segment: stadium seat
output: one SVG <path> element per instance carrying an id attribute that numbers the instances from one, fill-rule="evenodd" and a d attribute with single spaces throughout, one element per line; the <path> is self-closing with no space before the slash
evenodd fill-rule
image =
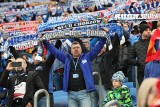
<path id="1" fill-rule="evenodd" d="M 134 107 L 137 105 L 137 96 L 136 98 L 137 95 L 136 88 L 130 88 L 130 93 Z"/>
<path id="2" fill-rule="evenodd" d="M 55 91 L 54 93 L 53 91 L 54 103 L 54 107 L 68 107 L 68 96 L 67 92 L 61 91 Z"/>
<path id="3" fill-rule="evenodd" d="M 125 85 L 129 88 L 134 88 L 134 86 L 133 82 L 126 82 L 122 85 Z"/>
<path id="4" fill-rule="evenodd" d="M 125 77 L 125 81 L 123 82 L 128 82 L 128 77 Z"/>

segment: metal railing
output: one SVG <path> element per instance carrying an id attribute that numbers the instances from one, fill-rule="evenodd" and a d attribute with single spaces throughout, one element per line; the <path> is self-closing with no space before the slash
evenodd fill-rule
<path id="1" fill-rule="evenodd" d="M 38 97 L 39 94 L 44 93 L 46 97 L 46 107 L 50 107 L 50 97 L 48 93 L 45 89 L 41 89 L 37 91 L 34 96 L 34 107 L 37 107 Z"/>
<path id="2" fill-rule="evenodd" d="M 99 81 L 98 80 L 99 89 L 99 106 L 102 106 L 102 82 L 100 74 L 97 72 L 93 72 L 93 74 L 91 75 L 96 76 L 97 74 Z"/>

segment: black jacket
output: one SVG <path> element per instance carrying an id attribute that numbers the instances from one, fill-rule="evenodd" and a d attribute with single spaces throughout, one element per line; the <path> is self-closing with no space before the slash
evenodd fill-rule
<path id="1" fill-rule="evenodd" d="M 27 70 L 30 71 L 35 71 L 37 72 L 39 77 L 41 78 L 43 83 L 44 83 L 45 88 L 48 92 L 49 81 L 49 77 L 51 68 L 53 63 L 55 59 L 55 58 L 51 53 L 45 62 L 41 62 L 38 64 L 30 64 L 28 61 L 27 66 Z M 22 56 L 17 50 L 16 51 L 14 47 L 10 47 L 10 51 L 13 55 L 15 58 L 15 59 L 19 57 L 23 57 Z M 59 48 L 62 44 L 60 40 L 57 40 L 56 44 L 55 45 L 56 48 Z M 42 67 L 42 70 L 41 68 L 37 69 L 39 68 L 37 67 Z"/>
<path id="2" fill-rule="evenodd" d="M 34 71 L 30 71 L 27 73 L 26 86 L 26 92 L 23 99 L 21 107 L 25 107 L 29 102 L 31 102 L 33 106 L 33 97 L 36 91 L 40 89 L 44 89 L 45 88 L 42 82 L 42 81 L 37 74 L 38 73 Z M 0 86 L 4 87 L 8 89 L 8 94 L 7 107 L 12 107 L 13 97 L 14 91 L 15 81 L 17 77 L 17 75 L 16 74 L 11 76 L 9 77 L 9 72 L 10 73 L 9 71 L 4 71 L 0 80 Z M 8 80 L 8 76 L 9 78 Z"/>
<path id="3" fill-rule="evenodd" d="M 102 81 L 102 85 L 105 85 L 106 83 L 105 79 L 106 77 L 104 74 L 105 70 L 104 72 L 105 69 L 104 60 L 106 53 L 105 51 L 102 55 L 96 57 L 92 62 L 92 71 L 94 72 L 98 72 L 100 74 Z M 98 84 L 98 80 L 100 79 L 96 76 L 94 76 L 94 81 L 97 86 Z"/>
<path id="4" fill-rule="evenodd" d="M 104 66 L 105 70 L 104 74 L 105 76 L 105 80 L 103 81 L 106 81 L 106 85 L 105 83 L 104 85 L 107 90 L 112 88 L 112 84 L 111 80 L 114 73 L 116 72 L 115 67 L 118 60 L 119 52 L 119 48 L 118 48 L 120 44 L 120 42 L 119 38 L 117 34 L 115 34 L 115 36 L 111 38 L 112 46 L 113 48 L 109 51 L 107 51 L 105 56 L 104 59 L 104 64 L 105 68 Z"/>
<path id="5" fill-rule="evenodd" d="M 132 46 L 130 51 L 129 54 L 129 58 L 127 62 L 129 63 L 127 64 L 131 64 L 135 66 L 138 66 L 137 71 L 138 74 L 142 74 L 143 75 L 144 74 L 144 70 L 146 63 L 145 61 L 148 48 L 149 43 L 149 39 L 142 40 L 144 39 L 140 38 L 139 41 L 138 41 Z M 137 60 L 136 58 L 137 56 Z"/>
<path id="6" fill-rule="evenodd" d="M 125 43 L 120 46 L 119 47 L 119 57 L 116 67 L 116 71 L 117 71 L 121 70 L 119 71 L 127 70 L 128 66 L 129 67 L 127 63 L 125 62 L 127 61 L 129 57 L 129 53 L 131 49 L 131 43 L 128 41 L 125 42 Z"/>

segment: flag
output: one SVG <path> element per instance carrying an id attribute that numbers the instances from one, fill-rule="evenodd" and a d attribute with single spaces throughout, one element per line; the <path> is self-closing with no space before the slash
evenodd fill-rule
<path id="1" fill-rule="evenodd" d="M 157 59 L 159 55 L 157 55 L 158 51 L 157 53 L 154 47 L 155 43 L 155 40 L 160 38 L 160 29 L 156 29 L 151 37 L 149 44 L 147 53 L 146 58 L 146 62 L 151 62 L 149 61 L 157 60 Z"/>

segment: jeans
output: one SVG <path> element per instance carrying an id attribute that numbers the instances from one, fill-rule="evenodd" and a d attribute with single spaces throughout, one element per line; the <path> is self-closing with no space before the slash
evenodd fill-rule
<path id="1" fill-rule="evenodd" d="M 38 102 L 38 107 L 46 107 L 46 100 L 47 102 L 46 97 L 42 97 Z M 53 101 L 53 94 L 49 94 L 50 96 L 50 107 L 53 107 L 54 102 Z"/>
<path id="2" fill-rule="evenodd" d="M 58 91 L 63 89 L 63 77 L 62 76 L 55 72 L 54 71 L 53 81 L 54 87 L 55 85 L 55 90 Z"/>
<path id="3" fill-rule="evenodd" d="M 79 91 L 69 91 L 68 94 L 69 107 L 92 107 L 91 104 L 91 94 L 89 93 L 85 90 L 81 90 Z"/>
<path id="4" fill-rule="evenodd" d="M 46 107 L 46 97 L 42 97 L 38 102 L 38 107 Z"/>
<path id="5" fill-rule="evenodd" d="M 93 106 L 91 107 L 98 107 L 98 105 L 100 106 L 99 107 L 103 106 L 102 105 L 97 104 L 99 103 L 99 87 L 100 86 L 96 85 L 96 91 L 92 92 L 93 96 L 92 94 L 92 102 Z M 103 84 L 102 86 L 102 94 L 101 98 L 102 96 L 102 100 L 101 104 L 103 104 L 103 102 L 107 94 L 107 90 L 105 88 Z"/>

